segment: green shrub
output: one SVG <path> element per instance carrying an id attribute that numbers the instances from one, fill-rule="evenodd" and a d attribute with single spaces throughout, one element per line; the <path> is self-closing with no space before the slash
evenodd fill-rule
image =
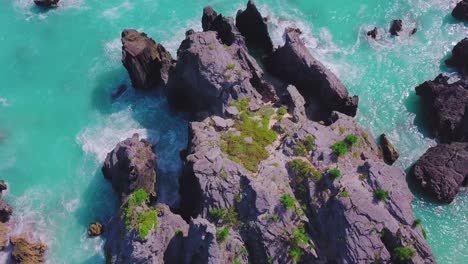
<path id="1" fill-rule="evenodd" d="M 388 192 L 380 188 L 379 188 L 377 189 L 376 189 L 374 193 L 376 198 L 381 201 L 386 200 L 388 199 L 390 195 L 389 194 Z"/>
<path id="2" fill-rule="evenodd" d="M 178 229 L 177 231 L 176 229 L 175 235 L 178 236 L 183 236 L 184 234 L 182 230 Z"/>
<path id="3" fill-rule="evenodd" d="M 294 263 L 295 263 L 299 262 L 303 254 L 303 251 L 299 248 L 291 248 L 289 251 L 289 255 L 292 259 Z"/>
<path id="4" fill-rule="evenodd" d="M 223 242 L 228 238 L 230 231 L 228 227 L 223 227 L 225 228 L 217 229 L 216 234 L 216 239 L 219 243 Z"/>
<path id="5" fill-rule="evenodd" d="M 308 151 L 312 151 L 314 147 L 315 139 L 314 137 L 309 135 L 310 136 L 307 136 L 304 143 L 307 150 Z"/>
<path id="6" fill-rule="evenodd" d="M 337 195 L 340 197 L 344 197 L 342 198 L 349 197 L 351 196 L 349 192 L 345 191 L 341 192 Z"/>
<path id="7" fill-rule="evenodd" d="M 237 258 L 235 258 L 233 262 L 233 264 L 241 264 L 241 261 Z"/>
<path id="8" fill-rule="evenodd" d="M 301 247 L 301 246 L 309 244 L 309 240 L 308 236 L 305 231 L 304 228 L 300 227 L 302 228 L 293 228 L 292 231 L 292 235 L 289 241 L 290 245 L 290 247 L 289 254 L 293 261 L 295 263 L 300 262 L 299 261 L 304 253 L 302 248 Z"/>
<path id="9" fill-rule="evenodd" d="M 278 119 L 281 120 L 288 111 L 288 108 L 285 106 L 280 106 L 282 107 L 278 108 L 277 113 Z"/>
<path id="10" fill-rule="evenodd" d="M 293 210 L 295 207 L 295 202 L 296 202 L 294 198 L 288 194 L 283 194 L 281 197 L 280 201 L 286 209 L 291 210 Z"/>
<path id="11" fill-rule="evenodd" d="M 416 219 L 413 224 L 415 227 L 420 226 L 421 226 L 422 222 L 422 220 L 420 219 Z"/>
<path id="12" fill-rule="evenodd" d="M 145 190 L 140 188 L 131 194 L 128 198 L 127 202 L 123 205 L 122 210 L 122 218 L 127 229 L 127 230 L 131 230 L 132 228 L 132 223 L 136 218 L 135 214 L 134 212 L 137 207 L 149 201 L 149 198 Z"/>
<path id="13" fill-rule="evenodd" d="M 243 112 L 247 110 L 250 103 L 250 100 L 248 99 L 241 99 L 243 100 L 234 101 L 230 103 L 231 106 L 235 106 L 237 108 L 239 112 Z"/>
<path id="14" fill-rule="evenodd" d="M 345 142 L 349 144 L 351 146 L 353 146 L 357 144 L 358 142 L 358 137 L 352 134 L 348 134 L 345 138 Z"/>
<path id="15" fill-rule="evenodd" d="M 226 48 L 230 47 L 226 44 L 223 44 L 224 49 L 225 48 Z"/>
<path id="16" fill-rule="evenodd" d="M 148 209 L 142 212 L 138 213 L 138 218 L 137 223 L 135 228 L 136 230 L 139 234 L 140 238 L 144 238 L 148 235 L 152 228 L 156 227 L 158 222 L 157 213 L 155 209 L 151 208 Z"/>
<path id="17" fill-rule="evenodd" d="M 333 178 L 335 179 L 340 177 L 342 176 L 342 172 L 338 169 L 330 169 L 329 171 L 328 169 L 328 174 Z"/>
<path id="18" fill-rule="evenodd" d="M 298 179 L 298 182 L 302 182 L 304 180 L 308 177 L 310 177 L 315 181 L 320 181 L 322 177 L 322 174 L 311 166 L 311 164 L 303 160 L 299 159 L 294 159 L 288 163 L 289 166 Z"/>
<path id="19" fill-rule="evenodd" d="M 425 228 L 421 228 L 422 234 L 425 240 L 426 238 L 427 240 L 427 234 L 425 230 L 423 229 Z"/>
<path id="20" fill-rule="evenodd" d="M 213 209 L 209 210 L 209 214 L 218 221 L 218 220 L 222 220 L 224 224 L 235 226 L 239 224 L 238 218 L 238 214 L 235 210 L 234 208 L 230 208 L 226 209 L 224 208 L 220 208 L 222 209 Z"/>
<path id="21" fill-rule="evenodd" d="M 226 69 L 229 70 L 234 70 L 235 68 L 235 64 L 227 64 Z"/>
<path id="22" fill-rule="evenodd" d="M 332 151 L 337 155 L 339 156 L 343 156 L 349 151 L 348 146 L 347 144 L 341 141 L 334 143 L 331 147 Z"/>
<path id="23" fill-rule="evenodd" d="M 398 247 L 394 249 L 393 254 L 393 258 L 398 261 L 405 261 L 409 260 L 416 255 L 416 253 L 412 248 L 404 247 Z"/>
<path id="24" fill-rule="evenodd" d="M 294 149 L 294 154 L 297 156 L 306 156 L 307 154 L 307 150 L 305 145 L 300 141 L 299 140 L 296 144 L 296 145 Z"/>

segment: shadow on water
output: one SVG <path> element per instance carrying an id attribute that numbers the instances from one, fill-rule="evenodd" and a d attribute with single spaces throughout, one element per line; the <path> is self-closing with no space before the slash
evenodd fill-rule
<path id="1" fill-rule="evenodd" d="M 129 83 L 128 79 L 125 72 L 123 68 L 119 68 L 114 70 L 106 72 L 101 75 L 97 77 L 96 84 L 92 93 L 92 106 L 96 109 L 101 113 L 106 114 L 110 114 L 113 112 L 112 105 L 114 101 L 112 95 L 115 94 L 122 85 L 126 85 L 128 87 L 127 83 Z"/>
<path id="2" fill-rule="evenodd" d="M 462 22 L 458 20 L 456 20 L 449 12 L 443 19 L 444 26 L 445 25 L 451 25 L 462 24 L 466 27 L 468 26 L 468 22 Z"/>
<path id="3" fill-rule="evenodd" d="M 426 108 L 423 101 L 413 90 L 404 102 L 404 104 L 409 112 L 415 114 L 414 123 L 420 133 L 425 137 L 434 138 L 434 134 L 433 134 L 429 116 L 426 110 Z"/>

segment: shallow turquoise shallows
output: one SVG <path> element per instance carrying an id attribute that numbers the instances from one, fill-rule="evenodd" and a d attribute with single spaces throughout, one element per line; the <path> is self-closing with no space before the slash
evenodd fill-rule
<path id="1" fill-rule="evenodd" d="M 225 15 L 234 15 L 247 1 L 210 0 L 118 0 L 114 1 L 90 0 L 61 0 L 59 8 L 46 12 L 35 7 L 31 0 L 0 0 L 0 177 L 11 185 L 6 199 L 15 207 L 13 232 L 31 232 L 49 245 L 48 263 L 104 263 L 103 239 L 86 237 L 89 222 L 107 219 L 116 209 L 117 203 L 109 183 L 104 180 L 100 169 L 106 154 L 122 139 L 138 133 L 154 142 L 158 153 L 159 181 L 169 187 L 157 191 L 161 200 L 168 203 L 177 203 L 177 177 L 181 168 L 179 153 L 187 144 L 187 118 L 170 112 L 166 100 L 160 95 L 140 95 L 130 89 L 116 101 L 111 99 L 111 93 L 122 84 L 130 86 L 126 72 L 120 62 L 120 33 L 123 28 L 134 28 L 144 31 L 167 47 L 174 55 L 188 27 L 200 31 L 202 8 L 209 4 Z M 420 104 L 413 87 L 445 70 L 442 61 L 457 41 L 468 35 L 468 27 L 453 21 L 449 15 L 457 0 L 329 0 L 258 0 L 262 13 L 269 16 L 270 30 L 276 45 L 281 45 L 283 28 L 293 26 L 301 28 L 306 42 L 312 53 L 334 71 L 343 81 L 351 92 L 360 96 L 358 120 L 362 126 L 371 129 L 375 136 L 386 132 L 396 144 L 403 156 L 396 165 L 406 169 L 430 146 L 434 144 L 416 116 Z M 450 205 L 434 205 L 417 194 L 413 209 L 422 222 L 437 260 L 441 263 L 466 263 L 468 256 L 468 194 L 462 194 Z M 375 26 L 387 29 L 391 19 L 403 18 L 407 32 L 415 26 L 419 29 L 415 35 L 396 38 L 386 36 L 378 42 L 368 41 L 364 33 Z"/>

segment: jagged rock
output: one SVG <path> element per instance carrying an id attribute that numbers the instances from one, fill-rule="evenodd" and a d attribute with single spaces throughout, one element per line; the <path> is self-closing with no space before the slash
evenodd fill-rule
<path id="1" fill-rule="evenodd" d="M 462 40 L 453 48 L 451 57 L 447 60 L 446 61 L 447 66 L 456 68 L 462 75 L 468 76 L 468 38 L 465 38 Z"/>
<path id="2" fill-rule="evenodd" d="M 291 112 L 295 122 L 299 121 L 306 116 L 305 104 L 305 100 L 304 99 L 295 86 L 291 85 L 289 85 L 286 90 L 286 91 L 283 96 L 284 104 L 288 106 L 288 110 Z"/>
<path id="3" fill-rule="evenodd" d="M 443 142 L 460 141 L 468 141 L 468 80 L 461 80 L 454 83 L 448 83 L 449 78 L 440 74 L 432 81 L 427 81 L 417 87 L 416 88 L 416 94 L 422 97 L 427 109 L 426 110 L 428 118 L 430 118 L 435 133 Z"/>
<path id="4" fill-rule="evenodd" d="M 0 180 L 0 194 L 4 193 L 2 192 L 6 190 L 7 190 L 8 187 L 6 183 L 4 182 L 6 181 Z"/>
<path id="5" fill-rule="evenodd" d="M 245 45 L 245 41 L 241 34 L 235 25 L 234 20 L 230 17 L 223 17 L 220 13 L 219 15 L 209 6 L 204 8 L 203 12 L 202 21 L 202 27 L 204 32 L 209 31 L 213 31 L 217 32 L 219 38 L 223 44 L 230 46 L 234 44 L 241 45 Z"/>
<path id="6" fill-rule="evenodd" d="M 266 65 L 270 72 L 289 83 L 294 84 L 307 101 L 310 98 L 314 98 L 321 102 L 325 109 L 330 112 L 334 110 L 344 113 L 351 116 L 355 116 L 358 104 L 358 96 L 350 97 L 346 88 L 334 74 L 321 63 L 311 56 L 300 36 L 301 32 L 297 29 L 286 29 L 286 30 L 286 41 L 285 45 L 274 52 L 266 61 Z"/>
<path id="7" fill-rule="evenodd" d="M 152 39 L 147 37 L 146 33 L 141 33 L 133 29 L 127 29 L 122 32 L 122 62 L 128 72 L 133 85 L 137 89 L 151 89 L 162 83 L 165 84 L 167 81 L 170 68 L 173 66 L 173 60 L 170 54 L 162 45 L 157 43 Z"/>
<path id="8" fill-rule="evenodd" d="M 141 238 L 136 230 L 127 230 L 120 216 L 115 216 L 108 225 L 110 227 L 106 231 L 106 243 L 105 248 L 108 253 L 107 259 L 108 263 L 153 263 L 157 264 L 170 263 L 181 263 L 177 261 L 182 253 L 181 243 L 185 233 L 187 235 L 188 225 L 180 216 L 173 214 L 166 205 L 160 205 L 156 208 L 158 217 L 157 224 L 145 238 Z M 143 205 L 140 209 L 147 209 L 147 205 Z"/>
<path id="9" fill-rule="evenodd" d="M 367 36 L 369 36 L 373 38 L 373 39 L 377 39 L 378 33 L 379 35 L 378 29 L 379 28 L 375 27 L 373 29 L 367 32 Z"/>
<path id="10" fill-rule="evenodd" d="M 401 32 L 403 27 L 402 20 L 398 19 L 399 20 L 393 20 L 391 24 L 390 31 L 391 35 L 396 36 L 400 35 L 399 34 L 399 32 Z"/>
<path id="11" fill-rule="evenodd" d="M 42 7 L 56 7 L 59 1 L 60 0 L 34 0 L 34 2 L 37 6 Z"/>
<path id="12" fill-rule="evenodd" d="M 236 17 L 236 25 L 239 30 L 245 38 L 248 44 L 260 47 L 267 53 L 271 53 L 273 50 L 273 44 L 269 34 L 267 25 L 264 19 L 253 1 L 249 0 L 247 6 L 245 10 L 238 10 Z"/>
<path id="13" fill-rule="evenodd" d="M 8 246 L 9 242 L 9 235 L 10 230 L 8 226 L 9 225 L 3 224 L 5 223 L 0 223 L 0 250 L 3 250 Z"/>
<path id="14" fill-rule="evenodd" d="M 468 20 L 468 0 L 461 0 L 456 6 L 452 12 L 452 15 L 455 19 L 460 20 Z"/>
<path id="15" fill-rule="evenodd" d="M 103 231 L 103 227 L 101 223 L 98 222 L 90 224 L 88 230 L 88 234 L 90 237 L 94 237 L 102 235 Z"/>
<path id="16" fill-rule="evenodd" d="M 152 149 L 152 145 L 147 141 L 143 139 L 139 140 L 139 134 L 134 134 L 132 138 L 129 138 L 119 143 L 107 156 L 102 169 L 105 178 L 111 181 L 114 190 L 118 193 L 120 198 L 123 199 L 133 192 L 141 188 L 145 190 L 150 197 L 155 198 L 156 196 L 154 189 L 155 189 L 156 176 L 155 168 L 156 164 L 156 156 Z"/>
<path id="17" fill-rule="evenodd" d="M 391 165 L 399 158 L 399 154 L 397 150 L 393 144 L 391 142 L 388 137 L 384 134 L 383 133 L 380 137 L 381 145 L 384 159 L 387 164 Z"/>
<path id="18" fill-rule="evenodd" d="M 0 222 L 4 223 L 8 222 L 13 212 L 13 208 L 5 201 L 2 199 L 0 199 Z"/>
<path id="19" fill-rule="evenodd" d="M 18 236 L 12 237 L 11 236 L 10 241 L 13 246 L 13 250 L 11 254 L 11 257 L 14 263 L 23 264 L 36 264 L 45 263 L 45 253 L 47 249 L 47 246 L 39 241 L 35 242 L 29 240 L 26 235 L 22 235 Z"/>
<path id="20" fill-rule="evenodd" d="M 468 185 L 468 143 L 453 143 L 449 144 L 440 144 L 435 147 L 430 148 L 416 163 L 414 166 L 412 175 L 422 188 L 424 190 L 431 196 L 441 202 L 448 203 L 452 202 L 455 198 L 459 190 L 462 185 Z"/>

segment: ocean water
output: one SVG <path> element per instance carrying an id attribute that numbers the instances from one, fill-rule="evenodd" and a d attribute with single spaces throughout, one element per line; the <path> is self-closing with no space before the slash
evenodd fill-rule
<path id="1" fill-rule="evenodd" d="M 116 210 L 116 199 L 109 184 L 104 179 L 100 170 L 105 155 L 121 140 L 137 132 L 154 143 L 158 154 L 158 182 L 168 187 L 158 190 L 161 200 L 173 204 L 177 203 L 177 176 L 181 168 L 179 153 L 187 143 L 187 118 L 181 114 L 171 113 L 164 97 L 157 93 L 148 95 L 135 93 L 120 62 L 120 31 L 126 27 L 142 30 L 167 47 L 174 56 L 187 28 L 200 30 L 202 8 L 209 4 L 225 15 L 234 15 L 247 1 L 207 0 L 126 0 L 108 1 L 86 0 L 61 0 L 59 8 L 48 11 L 39 10 L 30 0 L 0 0 L 0 177 L 11 185 L 5 198 L 15 207 L 13 233 L 30 232 L 49 245 L 47 257 L 49 263 L 104 263 L 103 240 L 99 238 L 87 238 L 88 223 L 98 220 L 103 221 Z M 468 27 L 451 19 L 449 15 L 457 0 L 394 0 L 390 1 L 350 0 L 257 0 L 262 13 L 269 16 L 270 29 L 275 45 L 281 45 L 283 28 L 294 26 L 302 29 L 306 42 L 312 53 L 336 73 L 352 93 L 360 96 L 358 120 L 363 127 L 370 128 L 375 135 L 387 133 L 401 152 L 401 158 L 396 165 L 406 169 L 429 147 L 435 144 L 422 124 L 419 108 L 420 102 L 413 91 L 416 85 L 448 70 L 443 65 L 443 59 L 457 42 L 468 35 Z M 422 221 L 438 263 L 465 263 L 468 258 L 468 238 L 465 234 L 468 223 L 468 194 L 462 194 L 450 205 L 435 204 L 423 197 L 415 190 L 414 212 Z M 368 41 L 364 33 L 375 26 L 388 30 L 390 20 L 402 18 L 407 32 L 416 26 L 419 31 L 413 36 L 391 37 L 386 34 L 380 41 Z M 122 84 L 129 88 L 120 98 L 112 101 L 111 94 Z"/>

